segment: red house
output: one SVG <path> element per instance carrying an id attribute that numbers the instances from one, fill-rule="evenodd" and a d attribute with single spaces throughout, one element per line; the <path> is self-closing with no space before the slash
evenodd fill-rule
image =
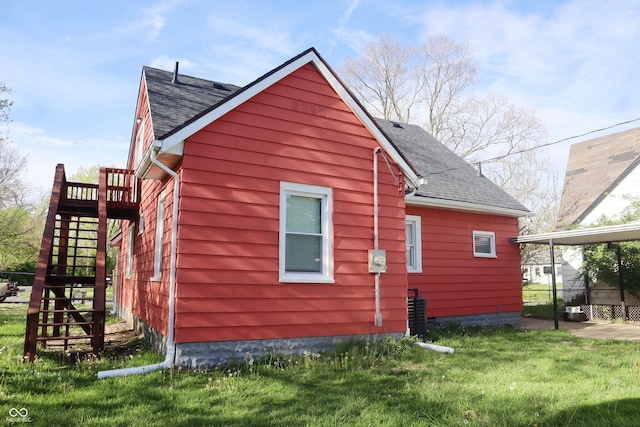
<path id="1" fill-rule="evenodd" d="M 238 355 L 328 349 L 338 341 L 358 337 L 400 337 L 407 332 L 407 288 L 417 288 L 427 299 L 427 316 L 436 320 L 489 324 L 518 323 L 522 304 L 519 247 L 508 239 L 518 235 L 517 218 L 529 212 L 419 127 L 372 119 L 314 49 L 309 49 L 243 88 L 178 74 L 147 67 L 143 68 L 128 166 L 141 179 L 139 216 L 136 221 L 123 221 L 115 301 L 119 314 L 136 322 L 158 348 L 175 347 L 175 364 L 194 367 L 218 364 Z"/>

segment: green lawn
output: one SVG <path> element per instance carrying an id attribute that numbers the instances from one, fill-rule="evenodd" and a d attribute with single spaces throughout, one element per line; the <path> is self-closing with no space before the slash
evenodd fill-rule
<path id="1" fill-rule="evenodd" d="M 637 426 L 640 399 L 640 343 L 578 339 L 565 331 L 520 331 L 509 328 L 456 328 L 430 329 L 430 337 L 439 344 L 454 347 L 456 354 L 446 354 L 420 349 L 409 340 L 372 345 L 360 344 L 345 346 L 330 354 L 308 354 L 297 358 L 274 356 L 261 361 L 246 360 L 247 364 L 208 370 L 163 370 L 140 376 L 96 380 L 96 373 L 100 370 L 147 364 L 163 360 L 143 342 L 133 342 L 126 349 L 112 350 L 100 360 L 85 361 L 69 366 L 52 353 L 41 352 L 34 364 L 21 363 L 25 307 L 0 303 L 0 424 L 28 421 L 35 426 L 81 425 L 88 426 L 207 426 L 223 425 L 254 426 L 340 426 L 344 425 L 441 426 Z M 21 419 L 21 408 L 28 410 L 28 419 Z"/>
<path id="2" fill-rule="evenodd" d="M 553 294 L 551 290 L 551 286 L 548 284 L 534 283 L 523 286 L 522 296 L 523 300 L 526 304 L 537 304 L 551 302 L 553 301 Z M 556 285 L 558 299 L 560 300 L 562 296 L 562 282 Z"/>
<path id="3" fill-rule="evenodd" d="M 525 305 L 524 304 L 522 314 L 528 316 L 541 319 L 554 319 L 554 308 L 552 303 L 543 304 Z M 558 318 L 562 319 L 563 305 L 559 303 L 558 306 Z"/>

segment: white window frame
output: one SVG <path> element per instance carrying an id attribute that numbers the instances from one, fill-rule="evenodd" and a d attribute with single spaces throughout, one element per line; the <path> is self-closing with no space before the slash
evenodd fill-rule
<path id="1" fill-rule="evenodd" d="M 138 235 L 142 235 L 144 232 L 144 226 L 145 214 L 143 211 L 141 214 L 140 212 L 138 223 Z"/>
<path id="2" fill-rule="evenodd" d="M 133 257 L 134 253 L 135 233 L 135 228 L 134 224 L 130 224 L 129 227 L 128 239 L 127 256 L 125 275 L 125 279 L 131 279 L 133 272 Z"/>
<path id="3" fill-rule="evenodd" d="M 161 280 L 162 274 L 162 255 L 164 232 L 165 209 L 166 199 L 165 191 L 163 191 L 158 195 L 157 211 L 154 256 L 154 261 L 153 265 L 154 269 L 152 280 L 158 281 Z"/>
<path id="4" fill-rule="evenodd" d="M 410 254 L 410 243 L 406 241 L 407 255 L 407 260 L 406 264 L 408 273 L 422 273 L 422 250 L 421 243 L 422 239 L 421 226 L 421 217 L 413 215 L 406 215 L 405 222 L 407 227 L 411 224 L 413 232 L 413 242 L 414 240 L 413 251 L 414 259 L 411 259 Z"/>
<path id="5" fill-rule="evenodd" d="M 279 266 L 279 282 L 306 283 L 334 283 L 333 233 L 332 210 L 332 188 L 287 182 L 280 182 L 280 189 Z M 296 272 L 286 271 L 286 242 L 287 232 L 286 228 L 287 220 L 287 199 L 289 195 L 317 198 L 321 200 L 321 214 L 322 256 L 320 272 Z"/>
<path id="6" fill-rule="evenodd" d="M 138 130 L 136 134 L 135 146 L 134 159 L 134 168 L 137 168 L 141 161 L 143 157 L 144 153 L 143 149 L 144 147 L 144 135 L 145 125 L 143 120 L 139 125 Z"/>
<path id="7" fill-rule="evenodd" d="M 496 249 L 495 233 L 487 231 L 479 231 L 473 230 L 473 253 L 475 257 L 490 258 L 497 258 Z M 490 242 L 490 253 L 478 252 L 476 246 L 476 237 L 488 237 Z"/>

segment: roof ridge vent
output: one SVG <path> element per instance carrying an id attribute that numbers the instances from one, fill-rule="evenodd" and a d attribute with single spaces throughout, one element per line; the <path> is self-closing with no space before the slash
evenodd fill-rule
<path id="1" fill-rule="evenodd" d="M 397 128 L 404 129 L 404 127 L 401 123 L 394 121 L 392 121 L 393 127 Z"/>
<path id="2" fill-rule="evenodd" d="M 178 75 L 179 77 L 178 71 L 179 73 L 179 63 L 177 60 L 175 63 L 175 67 L 172 80 L 171 82 L 174 84 L 178 84 L 179 82 Z"/>

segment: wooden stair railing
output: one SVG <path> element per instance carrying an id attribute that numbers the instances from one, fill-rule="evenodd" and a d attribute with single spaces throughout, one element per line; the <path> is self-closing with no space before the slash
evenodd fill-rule
<path id="1" fill-rule="evenodd" d="M 64 166 L 59 164 L 57 168 L 30 301 L 27 316 L 24 351 L 25 360 L 35 361 L 38 341 L 45 348 L 49 341 L 62 342 L 62 348 L 66 353 L 71 348 L 80 351 L 87 351 L 87 347 L 97 357 L 104 349 L 104 332 L 106 312 L 106 292 L 107 222 L 109 218 L 136 219 L 138 207 L 138 183 L 132 171 L 117 169 L 100 168 L 99 185 L 67 182 L 64 173 Z"/>
<path id="2" fill-rule="evenodd" d="M 57 213 L 60 202 L 65 181 L 64 166 L 58 163 L 56 170 L 50 203 L 44 230 L 32 292 L 27 314 L 27 321 L 25 338 L 24 355 L 30 362 L 34 361 L 36 353 L 36 348 L 38 340 L 38 320 L 40 313 L 46 275 L 50 261 Z"/>

